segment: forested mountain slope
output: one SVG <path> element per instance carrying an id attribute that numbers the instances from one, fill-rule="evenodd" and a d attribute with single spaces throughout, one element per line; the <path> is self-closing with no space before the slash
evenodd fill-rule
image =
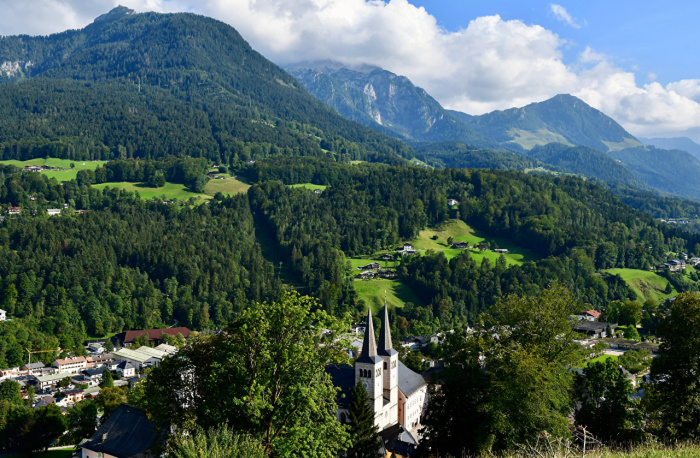
<path id="1" fill-rule="evenodd" d="M 680 150 L 688 152 L 696 158 L 700 160 L 700 145 L 699 145 L 688 137 L 676 137 L 672 138 L 638 138 L 642 143 L 649 146 L 653 146 L 657 148 L 669 150 Z"/>
<path id="2" fill-rule="evenodd" d="M 391 161 L 412 156 L 412 151 L 402 143 L 345 119 L 312 97 L 287 73 L 253 50 L 233 28 L 216 20 L 191 14 L 136 14 L 120 6 L 81 30 L 73 30 L 45 37 L 4 37 L 0 39 L 0 62 L 7 63 L 0 77 L 1 145 L 5 157 L 22 158 L 59 153 L 67 158 L 118 157 L 155 157 L 165 154 L 182 154 L 207 157 L 214 161 L 257 158 L 280 153 L 310 155 L 332 154 L 339 159 L 381 159 Z"/>

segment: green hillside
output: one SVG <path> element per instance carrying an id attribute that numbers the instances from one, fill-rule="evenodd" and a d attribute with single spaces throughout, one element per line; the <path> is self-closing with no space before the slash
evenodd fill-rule
<path id="1" fill-rule="evenodd" d="M 372 304 L 372 308 L 376 313 L 384 303 L 385 293 L 386 292 L 387 305 L 391 308 L 401 308 L 408 302 L 418 306 L 422 305 L 421 301 L 410 288 L 400 281 L 385 279 L 373 279 L 369 280 L 354 280 L 353 285 L 359 299 Z"/>
<path id="2" fill-rule="evenodd" d="M 44 166 L 58 168 L 63 170 L 50 170 L 38 172 L 50 178 L 54 178 L 61 183 L 75 179 L 79 170 L 94 170 L 105 163 L 104 161 L 89 161 L 83 162 L 64 159 L 50 158 L 46 158 L 40 158 L 23 161 L 15 160 L 6 160 L 0 161 L 0 164 L 13 165 L 22 168 L 26 166 Z"/>
<path id="3" fill-rule="evenodd" d="M 619 275 L 637 295 L 639 300 L 651 299 L 658 301 L 667 299 L 678 294 L 675 288 L 672 287 L 672 292 L 667 295 L 664 291 L 669 281 L 653 272 L 649 271 L 633 269 L 606 269 L 605 272 L 615 275 Z"/>

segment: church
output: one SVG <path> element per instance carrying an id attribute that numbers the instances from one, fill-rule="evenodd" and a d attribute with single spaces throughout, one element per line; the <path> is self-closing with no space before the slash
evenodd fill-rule
<path id="1" fill-rule="evenodd" d="M 379 344 L 377 346 L 370 307 L 361 353 L 355 361 L 354 366 L 344 365 L 326 368 L 333 379 L 334 384 L 340 388 L 338 419 L 343 422 L 349 414 L 348 405 L 352 389 L 357 383 L 362 383 L 366 388 L 374 414 L 375 424 L 380 432 L 399 424 L 415 439 L 427 401 L 427 384 L 422 376 L 409 369 L 399 360 L 397 351 L 393 348 L 386 301 L 380 323 Z"/>

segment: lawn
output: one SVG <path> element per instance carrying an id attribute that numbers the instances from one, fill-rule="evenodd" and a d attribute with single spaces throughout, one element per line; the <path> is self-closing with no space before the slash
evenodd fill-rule
<path id="1" fill-rule="evenodd" d="M 584 361 L 580 366 L 579 364 L 578 368 L 583 368 L 592 363 L 597 362 L 602 362 L 608 359 L 613 359 L 617 360 L 618 356 L 604 354 L 597 357 Z"/>
<path id="2" fill-rule="evenodd" d="M 56 178 L 57 181 L 64 182 L 75 179 L 79 170 L 87 169 L 94 170 L 99 166 L 103 165 L 105 161 L 76 161 L 64 159 L 48 158 L 39 158 L 25 161 L 10 160 L 0 161 L 1 164 L 14 165 L 21 168 L 30 165 L 56 167 L 66 169 L 61 171 L 44 171 L 39 173 L 46 175 L 49 178 Z M 75 165 L 74 169 L 69 168 L 71 163 Z"/>
<path id="3" fill-rule="evenodd" d="M 371 301 L 372 307 L 375 313 L 382 307 L 384 303 L 385 291 L 388 306 L 402 308 L 406 302 L 410 302 L 416 305 L 424 305 L 411 289 L 399 281 L 386 279 L 372 279 L 370 280 L 356 280 L 352 283 L 359 298 L 364 300 L 369 303 Z"/>
<path id="4" fill-rule="evenodd" d="M 211 199 L 210 195 L 193 193 L 186 187 L 182 184 L 166 182 L 165 186 L 158 188 L 146 187 L 143 183 L 119 182 L 109 182 L 93 185 L 93 187 L 101 190 L 107 187 L 114 188 L 120 188 L 130 192 L 138 192 L 142 199 L 151 199 L 155 197 L 163 197 L 166 199 L 173 199 L 186 200 L 192 197 L 202 201 Z"/>
<path id="5" fill-rule="evenodd" d="M 412 242 L 415 249 L 424 251 L 431 250 L 443 252 L 448 259 L 455 257 L 463 250 L 451 248 L 446 241 L 451 235 L 455 242 L 462 241 L 474 246 L 483 241 L 488 241 L 492 249 L 497 247 L 510 250 L 505 256 L 508 265 L 519 265 L 526 261 L 538 259 L 536 254 L 528 250 L 516 246 L 504 239 L 484 236 L 467 225 L 463 220 L 449 220 L 437 227 L 420 231 L 418 238 Z M 470 250 L 470 255 L 477 263 L 481 263 L 482 259 L 486 258 L 493 264 L 502 255 L 491 251 L 476 250 Z M 433 240 L 436 235 L 437 239 Z"/>
<path id="6" fill-rule="evenodd" d="M 318 189 L 322 191 L 326 189 L 328 187 L 325 185 L 318 185 L 310 183 L 300 183 L 302 184 L 298 184 L 290 185 L 290 187 L 295 188 L 304 188 L 310 190 L 314 190 Z"/>
<path id="7" fill-rule="evenodd" d="M 632 269 L 609 269 L 604 271 L 614 275 L 619 275 L 636 294 L 640 300 L 644 300 L 650 298 L 656 301 L 667 299 L 678 294 L 674 287 L 669 295 L 664 293 L 668 280 L 651 271 Z"/>
<path id="8" fill-rule="evenodd" d="M 214 196 L 218 192 L 228 195 L 243 193 L 246 193 L 250 186 L 250 185 L 236 178 L 228 177 L 222 180 L 209 180 L 204 189 L 206 195 Z M 220 175 L 227 176 L 224 174 L 217 174 Z"/>

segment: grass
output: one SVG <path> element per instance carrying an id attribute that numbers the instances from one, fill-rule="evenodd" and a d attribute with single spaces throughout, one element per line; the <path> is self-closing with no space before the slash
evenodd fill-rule
<path id="1" fill-rule="evenodd" d="M 250 186 L 250 185 L 236 178 L 228 177 L 222 180 L 209 180 L 204 189 L 205 194 L 213 196 L 218 192 L 226 195 L 230 195 L 242 193 L 246 193 Z M 226 175 L 216 173 L 219 175 Z"/>
<path id="2" fill-rule="evenodd" d="M 508 265 L 519 265 L 524 262 L 539 259 L 536 254 L 528 250 L 516 246 L 505 239 L 489 237 L 485 237 L 460 220 L 449 220 L 438 227 L 421 231 L 418 238 L 412 242 L 415 249 L 424 251 L 431 250 L 443 252 L 446 257 L 450 259 L 458 255 L 462 250 L 452 248 L 447 243 L 448 237 L 452 236 L 455 242 L 462 241 L 474 246 L 481 242 L 486 241 L 490 242 L 492 249 L 496 247 L 508 249 L 508 253 L 504 255 Z M 493 265 L 502 254 L 491 251 L 476 250 L 470 250 L 470 256 L 479 264 L 486 257 Z M 437 239 L 433 240 L 436 235 Z"/>
<path id="3" fill-rule="evenodd" d="M 417 306 L 423 305 L 420 300 L 410 288 L 399 281 L 386 279 L 373 279 L 369 280 L 355 280 L 353 284 L 359 298 L 364 300 L 369 303 L 370 302 L 375 313 L 384 305 L 385 291 L 388 306 L 402 308 L 406 302 L 410 302 Z"/>
<path id="4" fill-rule="evenodd" d="M 310 183 L 301 183 L 303 184 L 298 184 L 290 185 L 290 187 L 295 188 L 304 188 L 310 190 L 314 190 L 318 189 L 322 191 L 326 189 L 329 186 L 323 185 L 318 185 Z"/>
<path id="5" fill-rule="evenodd" d="M 164 197 L 167 199 L 173 199 L 186 200 L 193 197 L 202 201 L 209 200 L 211 196 L 204 194 L 193 193 L 186 187 L 182 184 L 166 182 L 165 186 L 158 188 L 151 188 L 146 186 L 142 183 L 120 182 L 110 182 L 93 185 L 93 187 L 101 190 L 107 187 L 114 188 L 120 188 L 130 192 L 138 192 L 142 199 L 151 199 L 155 197 Z"/>
<path id="6" fill-rule="evenodd" d="M 669 281 L 654 272 L 644 270 L 630 269 L 608 269 L 604 271 L 613 275 L 619 275 L 636 294 L 641 301 L 650 298 L 656 301 L 664 300 L 679 294 L 673 286 L 670 294 L 663 293 Z"/>
<path id="7" fill-rule="evenodd" d="M 30 165 L 56 167 L 66 169 L 61 171 L 44 171 L 39 173 L 46 175 L 49 178 L 55 178 L 60 182 L 66 182 L 76 178 L 78 171 L 86 169 L 94 170 L 99 166 L 103 165 L 106 161 L 81 161 L 64 159 L 48 158 L 38 158 L 25 161 L 11 160 L 0 161 L 0 163 L 8 165 L 14 165 L 21 168 Z M 71 163 L 75 165 L 74 169 L 69 168 Z"/>
<path id="8" fill-rule="evenodd" d="M 583 368 L 587 366 L 592 363 L 603 362 L 609 359 L 618 359 L 618 356 L 613 355 L 603 354 L 592 359 L 586 360 L 578 367 Z"/>

